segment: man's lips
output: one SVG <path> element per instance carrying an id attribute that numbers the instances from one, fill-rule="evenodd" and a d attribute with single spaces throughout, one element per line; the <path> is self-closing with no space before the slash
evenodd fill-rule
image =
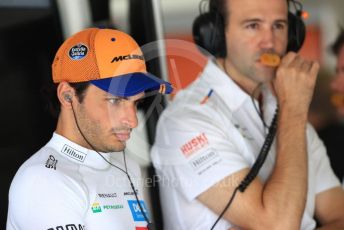
<path id="1" fill-rule="evenodd" d="M 127 133 L 122 133 L 116 132 L 118 133 L 114 133 L 116 137 L 119 141 L 123 141 L 123 142 L 128 140 L 130 137 L 130 133 L 126 132 Z"/>

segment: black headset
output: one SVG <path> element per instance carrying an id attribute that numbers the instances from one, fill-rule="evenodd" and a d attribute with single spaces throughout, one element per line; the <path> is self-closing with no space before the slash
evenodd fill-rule
<path id="1" fill-rule="evenodd" d="M 224 18 L 218 5 L 218 0 L 209 0 L 209 12 L 202 12 L 202 7 L 207 1 L 202 0 L 200 3 L 200 15 L 194 20 L 193 25 L 193 36 L 194 40 L 198 47 L 202 47 L 201 52 L 207 55 L 211 54 L 216 57 L 226 57 L 226 44 L 224 28 L 225 28 Z M 305 39 L 306 31 L 305 25 L 302 19 L 303 7 L 301 3 L 296 0 L 287 0 L 288 4 L 288 21 L 289 25 L 288 34 L 288 40 L 287 51 L 291 51 L 298 52 L 302 46 Z M 290 5 L 294 5 L 295 13 L 290 12 Z"/>

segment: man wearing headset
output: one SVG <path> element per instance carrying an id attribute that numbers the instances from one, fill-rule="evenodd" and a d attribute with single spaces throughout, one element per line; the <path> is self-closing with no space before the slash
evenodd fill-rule
<path id="1" fill-rule="evenodd" d="M 48 143 L 21 166 L 12 182 L 9 195 L 9 206 L 7 224 L 7 230 L 18 229 L 47 229 L 51 230 L 90 229 L 148 229 L 149 217 L 143 197 L 141 189 L 137 186 L 140 178 L 140 169 L 136 163 L 126 158 L 124 151 L 127 141 L 130 137 L 131 130 L 137 126 L 136 107 L 137 102 L 142 99 L 146 91 L 159 91 L 165 93 L 169 93 L 173 90 L 170 84 L 146 72 L 146 67 L 142 52 L 137 44 L 129 35 L 117 30 L 90 28 L 77 33 L 65 41 L 58 50 L 52 65 L 53 80 L 57 85 L 57 97 L 60 104 L 60 111 L 56 130 Z"/>
<path id="2" fill-rule="evenodd" d="M 164 225 L 166 229 L 228 229 L 233 227 L 240 229 L 295 229 L 310 230 L 316 228 L 316 217 L 323 229 L 344 229 L 344 193 L 338 180 L 331 170 L 325 148 L 314 130 L 307 122 L 307 115 L 313 92 L 319 67 L 319 63 L 305 59 L 295 52 L 286 52 L 288 41 L 288 5 L 286 0 L 210 0 L 210 12 L 217 11 L 216 24 L 223 20 L 224 39 L 216 39 L 216 46 L 226 44 L 225 55 L 217 55 L 216 60 L 210 60 L 198 79 L 187 88 L 179 93 L 161 116 L 158 124 L 155 144 L 152 149 L 152 157 L 159 179 Z M 277 132 L 268 155 L 257 177 L 245 178 L 253 167 L 260 151 L 264 152 L 268 149 L 264 143 L 265 139 L 271 139 L 267 133 L 273 133 L 274 125 L 273 119 L 277 109 Z M 267 58 L 265 53 L 274 55 Z M 265 58 L 273 61 L 265 63 Z M 280 63 L 276 55 L 281 58 Z"/>

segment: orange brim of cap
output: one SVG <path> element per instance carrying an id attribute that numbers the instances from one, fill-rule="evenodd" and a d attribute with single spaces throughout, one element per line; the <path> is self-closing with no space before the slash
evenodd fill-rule
<path id="1" fill-rule="evenodd" d="M 148 73 L 136 72 L 137 73 L 132 73 L 114 77 L 94 80 L 91 80 L 90 83 L 107 92 L 115 96 L 126 97 L 133 96 L 142 92 L 150 91 L 159 90 L 159 92 L 165 94 L 169 94 L 173 91 L 173 87 L 170 83 L 158 78 L 153 75 Z"/>

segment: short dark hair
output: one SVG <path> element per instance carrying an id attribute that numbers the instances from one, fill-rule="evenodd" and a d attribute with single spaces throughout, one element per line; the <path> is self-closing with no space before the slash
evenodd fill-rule
<path id="1" fill-rule="evenodd" d="M 209 0 L 209 11 L 212 12 L 218 12 L 222 18 L 223 20 L 223 25 L 226 26 L 228 19 L 227 5 L 226 0 Z"/>
<path id="2" fill-rule="evenodd" d="M 331 51 L 332 51 L 334 55 L 338 56 L 340 51 L 340 50 L 344 44 L 344 30 L 341 26 L 340 28 L 340 31 L 335 41 L 332 45 L 331 47 Z"/>
<path id="3" fill-rule="evenodd" d="M 60 103 L 57 96 L 57 90 L 58 84 L 51 84 L 48 86 L 46 86 L 42 88 L 41 92 L 43 96 L 43 97 L 46 101 L 47 107 L 47 109 L 54 118 L 57 118 L 60 112 Z M 79 103 L 82 103 L 84 99 L 85 95 L 85 93 L 90 84 L 90 82 L 81 82 L 79 83 L 69 83 L 69 84 L 75 91 L 75 95 L 77 96 Z"/>

